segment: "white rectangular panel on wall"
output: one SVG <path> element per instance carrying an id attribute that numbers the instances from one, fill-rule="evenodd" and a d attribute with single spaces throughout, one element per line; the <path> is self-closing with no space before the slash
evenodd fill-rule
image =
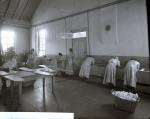
<path id="1" fill-rule="evenodd" d="M 19 54 L 23 53 L 27 50 L 29 49 L 30 39 L 30 30 L 29 29 L 19 28 L 15 28 L 16 34 L 16 45 L 15 43 L 16 47 L 16 53 Z"/>
<path id="2" fill-rule="evenodd" d="M 88 24 L 87 13 L 85 13 L 83 14 L 78 15 L 71 17 L 69 17 L 67 21 L 69 21 L 67 23 L 69 31 L 70 30 L 77 30 L 85 28 L 89 27 L 88 26 Z"/>
<path id="3" fill-rule="evenodd" d="M 149 56 L 148 53 L 148 41 L 147 24 L 145 0 L 130 0 L 132 1 L 127 1 L 119 4 L 104 8 L 90 12 L 89 13 L 89 27 L 90 47 L 90 54 L 93 55 L 97 55 L 126 56 L 142 56 L 146 57 Z M 108 24 L 112 25 L 110 31 L 106 31 L 104 27 Z"/>
<path id="4" fill-rule="evenodd" d="M 59 36 L 58 38 L 59 34 L 66 32 L 65 31 L 65 20 L 61 20 L 59 21 L 53 22 L 46 25 L 45 24 L 43 28 L 47 31 L 46 46 L 46 54 L 51 54 L 51 55 L 55 54 L 54 55 L 59 53 L 60 51 L 62 54 L 66 54 L 66 41 L 65 39 L 61 39 Z"/>
<path id="5" fill-rule="evenodd" d="M 100 28 L 102 33 L 101 34 L 102 36 L 101 37 L 102 45 L 103 43 L 106 44 L 111 44 L 119 42 L 116 40 L 118 40 L 116 34 L 117 31 L 115 30 L 117 30 L 116 27 L 117 15 L 116 17 L 117 13 L 116 15 L 117 11 L 117 6 L 114 5 L 114 6 L 107 7 L 100 10 L 100 20 L 101 28 Z"/>
<path id="6" fill-rule="evenodd" d="M 35 45 L 36 41 L 35 42 L 36 38 L 36 28 L 35 27 L 31 27 L 33 28 L 29 31 L 31 31 L 30 38 L 31 39 L 30 42 L 30 48 L 32 48 L 36 49 L 36 43 Z"/>
<path id="7" fill-rule="evenodd" d="M 121 44 L 117 47 L 120 49 L 119 55 L 132 56 L 148 56 L 148 40 L 147 25 L 146 8 L 145 4 L 146 6 L 145 0 L 130 0 L 132 1 L 125 2 L 121 4 L 118 5 L 118 36 L 120 43 Z"/>
<path id="8" fill-rule="evenodd" d="M 89 13 L 89 29 L 90 47 L 90 54 L 93 55 L 109 55 L 116 52 L 116 48 L 115 45 L 118 44 L 116 23 L 117 18 L 116 15 L 117 11 L 117 7 L 114 5 L 115 6 L 111 6 L 104 8 L 100 9 L 90 12 Z"/>
<path id="9" fill-rule="evenodd" d="M 85 13 L 83 14 L 78 15 L 71 17 L 70 17 L 66 19 L 66 31 L 68 32 L 77 31 L 88 30 L 88 22 L 87 13 Z M 70 47 L 71 49 L 72 47 L 72 41 L 73 40 L 69 39 L 67 41 L 67 53 Z"/>
<path id="10" fill-rule="evenodd" d="M 36 10 L 35 13 L 32 18 L 32 24 L 42 23 L 43 22 L 51 20 L 62 17 L 67 16 L 71 14 L 77 13 L 83 11 L 90 9 L 106 4 L 116 1 L 118 0 L 41 0 L 40 4 Z"/>
<path id="11" fill-rule="evenodd" d="M 46 42 L 45 46 L 46 54 L 51 55 L 57 55 L 60 51 L 62 54 L 66 54 L 66 40 L 64 39 L 60 39 L 62 38 L 58 36 L 61 36 L 59 35 L 65 33 L 65 20 L 63 20 L 65 19 L 61 20 L 45 24 L 39 26 L 38 25 L 36 29 L 39 31 L 41 30 L 45 30 L 46 32 L 46 39 L 45 43 Z M 38 45 L 36 44 L 38 43 L 34 43 L 34 40 L 36 41 L 35 42 L 37 42 L 36 40 L 38 39 L 33 39 L 32 38 L 33 44 L 34 45 Z M 33 33 L 35 33 L 34 31 Z"/>

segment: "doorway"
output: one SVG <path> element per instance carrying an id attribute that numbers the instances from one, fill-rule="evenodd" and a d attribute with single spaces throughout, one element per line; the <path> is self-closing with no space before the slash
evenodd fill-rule
<path id="1" fill-rule="evenodd" d="M 73 68 L 75 73 L 79 73 L 78 72 L 82 63 L 85 59 L 87 55 L 87 31 L 75 31 L 77 32 L 72 32 L 73 34 L 72 42 L 73 56 Z"/>

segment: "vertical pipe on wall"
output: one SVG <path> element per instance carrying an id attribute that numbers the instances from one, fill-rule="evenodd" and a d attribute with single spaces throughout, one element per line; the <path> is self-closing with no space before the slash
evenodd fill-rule
<path id="1" fill-rule="evenodd" d="M 119 39 L 118 36 L 119 38 L 118 33 L 118 7 L 116 3 L 115 8 L 116 19 L 115 17 L 116 21 L 116 43 L 118 44 L 119 43 Z"/>
<path id="2" fill-rule="evenodd" d="M 87 22 L 88 28 L 87 26 L 88 33 L 88 37 L 87 42 L 88 40 L 88 47 L 87 45 L 88 49 L 88 55 L 90 55 L 90 45 L 89 32 L 89 12 L 87 12 Z"/>
<path id="3" fill-rule="evenodd" d="M 65 21 L 65 34 L 67 31 L 67 27 L 66 18 L 64 19 Z M 67 39 L 65 39 L 66 43 L 66 59 L 67 57 L 67 50 L 68 48 L 67 43 Z"/>
<path id="4" fill-rule="evenodd" d="M 35 27 L 35 35 L 34 48 L 37 53 L 38 53 L 38 49 L 37 44 L 38 40 L 37 42 L 38 38 L 38 29 L 39 28 Z"/>
<path id="5" fill-rule="evenodd" d="M 2 51 L 1 38 L 1 28 L 2 24 L 0 20 L 0 67 L 3 63 L 3 62 L 2 58 L 3 60 L 2 55 Z"/>
<path id="6" fill-rule="evenodd" d="M 149 5 L 150 1 L 148 0 L 146 0 L 146 4 L 147 12 L 147 16 L 148 30 L 148 38 L 149 52 L 149 62 L 150 60 L 150 38 L 149 40 L 150 36 L 150 13 L 148 12 L 150 9 L 148 5 Z M 149 69 L 150 67 L 150 61 L 149 63 Z"/>

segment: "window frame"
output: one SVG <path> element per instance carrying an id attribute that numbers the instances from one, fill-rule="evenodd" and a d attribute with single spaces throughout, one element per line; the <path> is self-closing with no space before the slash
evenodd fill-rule
<path id="1" fill-rule="evenodd" d="M 46 54 L 46 30 L 44 29 L 39 30 L 39 32 L 38 32 L 38 55 L 40 57 L 44 56 Z M 44 36 L 41 36 L 42 33 L 41 32 L 44 32 Z M 44 52 L 44 53 L 40 54 L 40 52 Z M 41 42 L 43 42 L 41 43 Z M 42 44 L 42 46 L 41 45 Z M 42 40 L 42 41 L 41 41 Z"/>
<path id="2" fill-rule="evenodd" d="M 2 46 L 2 49 L 4 53 L 7 52 L 7 50 L 9 47 L 14 47 L 15 48 L 15 32 L 13 30 L 3 30 L 1 31 L 0 36 L 1 37 L 1 46 Z M 12 44 L 10 43 L 10 41 L 9 41 L 11 38 L 13 41 L 12 41 Z M 4 46 L 4 44 L 8 46 Z M 6 49 L 4 47 L 6 47 Z M 8 35 L 9 34 L 9 35 Z M 11 35 L 10 34 L 11 34 Z M 9 40 L 8 39 L 9 39 Z M 6 43 L 6 44 L 5 43 Z M 10 44 L 11 44 L 11 45 Z"/>

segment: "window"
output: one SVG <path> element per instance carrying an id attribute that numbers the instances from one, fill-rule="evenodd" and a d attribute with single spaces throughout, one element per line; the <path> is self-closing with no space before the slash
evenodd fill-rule
<path id="1" fill-rule="evenodd" d="M 46 31 L 44 30 L 40 30 L 39 33 L 39 45 L 38 50 L 39 48 L 39 54 L 38 52 L 39 56 L 41 56 L 45 55 L 45 45 L 46 35 Z"/>
<path id="2" fill-rule="evenodd" d="M 1 34 L 1 40 L 3 51 L 6 52 L 9 47 L 14 47 L 15 43 L 14 36 L 15 38 L 15 33 L 12 31 L 2 31 Z"/>
<path id="3" fill-rule="evenodd" d="M 73 37 L 74 39 L 77 38 L 86 38 L 87 36 L 87 35 L 86 31 L 82 31 L 84 32 L 77 32 L 73 33 Z"/>

